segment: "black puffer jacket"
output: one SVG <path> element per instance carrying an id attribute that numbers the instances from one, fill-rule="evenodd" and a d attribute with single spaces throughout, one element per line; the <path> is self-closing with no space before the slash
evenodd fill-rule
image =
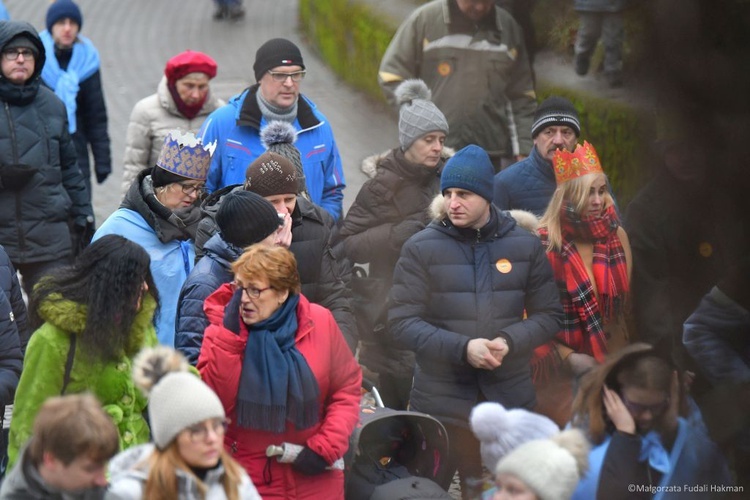
<path id="1" fill-rule="evenodd" d="M 480 230 L 455 228 L 446 216 L 440 215 L 425 229 L 406 241 L 394 272 L 394 281 L 390 296 L 389 327 L 394 339 L 403 347 L 415 351 L 417 361 L 410 401 L 411 409 L 432 415 L 444 422 L 466 426 L 471 409 L 482 400 L 499 402 L 507 408 L 534 408 L 535 393 L 531 378 L 530 359 L 534 349 L 552 339 L 559 329 L 563 313 L 551 267 L 538 237 L 517 225 L 513 218 L 491 206 L 491 220 Z M 465 358 L 468 341 L 479 338 L 493 339 L 499 336 L 507 340 L 510 350 L 499 368 L 490 371 L 472 367 Z"/>
<path id="2" fill-rule="evenodd" d="M 28 341 L 26 321 L 26 309 L 20 293 L 20 286 L 17 280 L 15 273 L 3 248 L 0 245 L 0 413 L 5 405 L 12 403 L 20 375 L 23 362 L 21 332 L 23 331 L 24 340 L 23 345 Z"/>
<path id="3" fill-rule="evenodd" d="M 335 224 L 328 212 L 303 197 L 298 196 L 295 210 L 292 214 L 292 242 L 289 249 L 296 257 L 302 288 L 302 293 L 311 302 L 321 305 L 331 311 L 350 348 L 354 352 L 358 342 L 358 335 L 351 305 L 351 293 L 349 287 L 351 276 L 351 263 L 339 252 L 334 250 L 332 244 L 336 235 Z M 203 247 L 210 237 L 219 232 L 215 220 L 223 196 L 234 190 L 244 189 L 241 185 L 231 185 L 213 192 L 202 204 L 203 218 L 199 224 L 195 240 L 196 261 L 203 255 Z"/>
<path id="4" fill-rule="evenodd" d="M 83 178 L 76 162 L 76 150 L 68 131 L 67 117 L 64 105 L 49 88 L 41 85 L 40 73 L 45 61 L 44 48 L 34 28 L 26 22 L 11 21 L 0 23 L 0 50 L 14 37 L 22 34 L 32 39 L 39 51 L 32 77 L 23 85 L 16 85 L 0 75 L 0 99 L 4 108 L 0 115 L 0 215 L 0 240 L 14 264 L 42 262 L 72 255 L 71 235 L 68 223 L 70 219 L 85 227 L 87 217 L 93 215 Z M 21 173 L 25 181 L 10 183 L 8 174 L 11 169 Z"/>
<path id="5" fill-rule="evenodd" d="M 2 246 L 0 246 L 0 288 L 5 294 L 10 303 L 16 325 L 20 339 L 22 349 L 24 352 L 30 335 L 27 315 L 27 308 L 23 298 L 21 286 L 14 268 L 7 254 Z"/>
<path id="6" fill-rule="evenodd" d="M 433 198 L 440 190 L 440 176 L 445 160 L 441 161 L 435 169 L 408 162 L 400 148 L 396 148 L 385 154 L 366 158 L 361 169 L 366 173 L 373 172 L 375 176 L 363 185 L 341 225 L 339 236 L 343 243 L 346 256 L 354 263 L 369 263 L 369 281 L 361 285 L 372 289 L 372 280 L 377 280 L 378 288 L 383 292 L 378 296 L 356 302 L 369 310 L 354 309 L 358 319 L 359 332 L 362 343 L 360 361 L 373 371 L 398 376 L 411 376 L 414 365 L 413 352 L 393 349 L 391 339 L 384 330 L 372 331 L 376 325 L 367 325 L 369 318 L 381 316 L 385 322 L 384 311 L 394 269 L 404 242 L 420 228 L 417 224 L 411 226 L 412 231 L 400 232 L 392 229 L 403 221 L 412 220 L 427 224 L 431 218 L 428 209 Z"/>

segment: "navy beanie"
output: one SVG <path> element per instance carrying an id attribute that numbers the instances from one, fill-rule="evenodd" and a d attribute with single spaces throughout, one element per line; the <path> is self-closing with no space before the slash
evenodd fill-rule
<path id="1" fill-rule="evenodd" d="M 82 15 L 78 6 L 71 0 L 57 0 L 51 4 L 47 12 L 46 19 L 46 28 L 51 33 L 54 24 L 62 19 L 69 18 L 78 24 L 79 32 L 82 27 Z"/>
<path id="2" fill-rule="evenodd" d="M 491 203 L 493 198 L 494 167 L 486 151 L 477 145 L 467 145 L 448 160 L 441 175 L 441 193 L 450 188 L 460 188 L 477 194 Z"/>

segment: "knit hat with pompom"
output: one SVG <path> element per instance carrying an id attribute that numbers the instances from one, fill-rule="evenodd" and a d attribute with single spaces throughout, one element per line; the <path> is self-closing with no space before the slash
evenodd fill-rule
<path id="1" fill-rule="evenodd" d="M 403 81 L 395 90 L 396 99 L 400 107 L 399 116 L 399 139 L 402 151 L 406 151 L 418 139 L 428 133 L 438 131 L 448 134 L 449 128 L 446 118 L 440 110 L 431 100 L 431 92 L 423 80 L 417 79 L 411 79 Z"/>

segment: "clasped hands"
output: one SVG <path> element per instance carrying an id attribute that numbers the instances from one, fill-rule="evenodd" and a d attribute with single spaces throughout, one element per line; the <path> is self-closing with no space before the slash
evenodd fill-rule
<path id="1" fill-rule="evenodd" d="M 482 338 L 473 339 L 468 342 L 467 349 L 467 362 L 472 366 L 479 369 L 493 370 L 501 366 L 503 360 L 510 350 L 506 340 L 502 337 L 497 337 L 491 340 Z"/>

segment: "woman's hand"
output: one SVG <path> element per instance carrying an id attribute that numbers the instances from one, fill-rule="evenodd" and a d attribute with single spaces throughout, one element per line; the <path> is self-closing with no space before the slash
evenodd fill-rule
<path id="1" fill-rule="evenodd" d="M 662 417 L 661 424 L 661 432 L 665 437 L 667 442 L 673 442 L 677 432 L 680 403 L 680 385 L 678 373 L 677 371 L 673 371 L 670 389 L 670 400 L 669 405 Z"/>
<path id="2" fill-rule="evenodd" d="M 608 416 L 615 426 L 618 431 L 629 434 L 636 434 L 636 425 L 632 416 L 617 393 L 605 386 L 603 388 L 603 402 Z"/>
<path id="3" fill-rule="evenodd" d="M 284 219 L 283 223 L 276 232 L 275 235 L 274 244 L 278 246 L 282 246 L 287 249 L 290 247 L 292 240 L 292 235 L 291 231 L 292 227 L 292 219 L 291 214 L 284 214 Z"/>

